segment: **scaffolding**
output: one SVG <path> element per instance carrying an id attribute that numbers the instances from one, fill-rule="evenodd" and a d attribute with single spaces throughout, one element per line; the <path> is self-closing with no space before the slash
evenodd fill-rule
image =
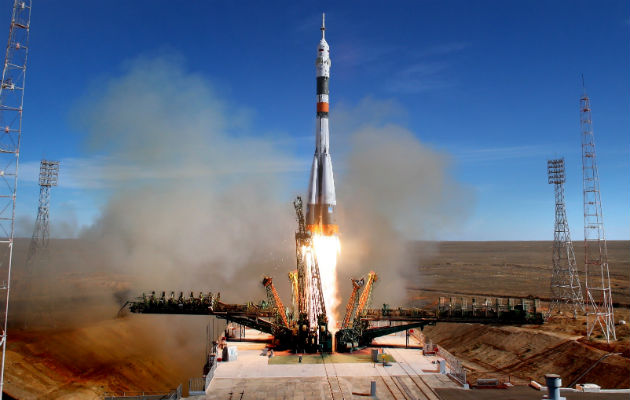
<path id="1" fill-rule="evenodd" d="M 31 0 L 14 0 L 13 8 L 2 76 L 0 83 L 0 255 L 0 296 L 3 300 L 0 326 L 2 330 L 0 337 L 2 352 L 2 365 L 0 375 L 0 400 L 3 390 L 6 342 L 7 338 L 8 314 L 12 262 L 13 256 L 15 211 L 18 171 L 22 125 L 23 97 L 24 91 L 31 9 Z"/>
<path id="2" fill-rule="evenodd" d="M 616 340 L 614 321 L 614 314 L 607 256 L 607 248 L 604 229 L 594 137 L 592 126 L 591 106 L 589 98 L 585 90 L 583 95 L 580 99 L 580 118 L 582 145 L 583 186 L 584 222 L 585 272 L 587 331 L 587 337 L 591 337 L 595 329 L 599 327 L 606 341 Z"/>
<path id="3" fill-rule="evenodd" d="M 262 283 L 266 289 L 268 301 L 276 311 L 277 315 L 277 318 L 281 323 L 283 327 L 288 328 L 289 326 L 284 306 L 275 288 L 271 277 L 264 277 Z"/>
<path id="4" fill-rule="evenodd" d="M 576 265 L 576 261 L 567 218 L 564 196 L 565 170 L 564 159 L 552 159 L 547 162 L 548 176 L 548 183 L 554 185 L 555 201 L 555 222 L 554 226 L 553 263 L 551 282 L 551 300 L 546 319 L 550 318 L 554 312 L 569 311 L 576 319 L 578 312 L 584 312 L 584 301 Z"/>
<path id="5" fill-rule="evenodd" d="M 298 291 L 298 318 L 307 324 L 309 329 L 315 328 L 323 320 L 327 321 L 326 310 L 324 300 L 318 263 L 314 252 L 311 234 L 306 228 L 304 216 L 302 199 L 299 195 L 294 202 L 294 207 L 298 224 L 298 229 L 295 234 L 296 246 L 297 281 Z M 300 325 L 304 324 L 300 321 Z"/>
<path id="6" fill-rule="evenodd" d="M 354 318 L 357 309 L 359 304 L 359 290 L 363 287 L 365 283 L 365 279 L 364 278 L 360 279 L 351 279 L 353 287 L 349 300 L 346 306 L 346 311 L 341 325 L 341 329 L 346 329 L 350 327 L 350 323 Z"/>

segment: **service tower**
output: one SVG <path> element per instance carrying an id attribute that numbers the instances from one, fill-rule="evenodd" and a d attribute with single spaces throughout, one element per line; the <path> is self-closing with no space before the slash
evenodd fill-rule
<path id="1" fill-rule="evenodd" d="M 323 14 L 321 29 L 322 36 L 318 46 L 318 52 L 316 60 L 317 91 L 316 126 L 316 144 L 309 184 L 309 191 L 307 204 L 306 221 L 307 229 L 313 233 L 328 236 L 335 235 L 338 231 L 335 216 L 336 199 L 332 163 L 329 151 L 329 80 L 331 63 L 328 44 L 325 39 L 325 14 Z"/>

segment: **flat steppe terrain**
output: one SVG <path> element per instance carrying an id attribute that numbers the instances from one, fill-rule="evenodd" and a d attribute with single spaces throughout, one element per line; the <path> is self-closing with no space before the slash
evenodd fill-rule
<path id="1" fill-rule="evenodd" d="M 475 295 L 524 297 L 531 296 L 548 299 L 550 295 L 550 281 L 552 269 L 552 259 L 553 241 L 495 241 L 493 242 L 441 242 L 434 244 L 437 248 L 432 251 L 433 257 L 422 259 L 423 250 L 427 245 L 419 242 L 414 246 L 420 261 L 419 266 L 422 276 L 421 282 L 410 282 L 409 287 L 412 291 L 412 295 L 434 298 L 431 293 L 439 295 Z M 613 301 L 626 306 L 630 306 L 630 241 L 608 241 L 608 259 Z M 575 242 L 574 247 L 578 270 L 582 285 L 584 285 L 584 249 L 583 242 Z"/>

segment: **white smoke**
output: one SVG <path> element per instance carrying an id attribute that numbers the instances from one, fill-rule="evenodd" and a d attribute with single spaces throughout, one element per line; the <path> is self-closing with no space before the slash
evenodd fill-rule
<path id="1" fill-rule="evenodd" d="M 257 301 L 266 296 L 259 282 L 263 275 L 271 275 L 287 304 L 290 292 L 286 273 L 295 267 L 293 197 L 288 178 L 300 173 L 306 188 L 310 160 L 299 160 L 277 137 L 251 129 L 249 112 L 235 106 L 219 95 L 206 77 L 188 71 L 182 61 L 171 55 L 151 58 L 141 57 L 125 65 L 121 74 L 97 85 L 83 98 L 80 126 L 86 133 L 86 143 L 98 167 L 90 170 L 111 195 L 98 221 L 81 235 L 80 242 L 89 243 L 91 265 L 81 265 L 81 270 L 116 274 L 131 282 L 131 293 L 138 294 L 144 290 L 221 291 L 225 300 L 234 302 Z M 382 277 L 375 291 L 375 302 L 404 303 L 406 286 L 425 279 L 418 274 L 419 261 L 433 250 L 429 247 L 410 249 L 409 240 L 436 238 L 436 233 L 465 215 L 470 198 L 449 172 L 449 157 L 424 146 L 415 134 L 396 121 L 405 119 L 404 109 L 394 101 L 379 101 L 369 98 L 352 107 L 341 105 L 331 114 L 333 164 L 336 172 L 341 247 L 339 285 L 344 305 L 350 286 L 350 279 L 374 270 Z"/>
<path id="2" fill-rule="evenodd" d="M 401 305 L 407 302 L 407 287 L 430 284 L 430 277 L 420 275 L 420 263 L 435 255 L 434 241 L 442 233 L 454 228 L 465 219 L 472 204 L 472 193 L 455 180 L 450 171 L 451 161 L 448 155 L 434 150 L 423 144 L 414 133 L 396 121 L 405 120 L 405 110 L 394 101 L 380 102 L 368 97 L 354 107 L 341 105 L 340 109 L 331 115 L 331 126 L 338 114 L 341 125 L 333 136 L 342 147 L 343 166 L 339 179 L 340 228 L 343 252 L 340 258 L 340 287 L 346 299 L 351 288 L 350 277 L 359 277 L 373 269 L 380 278 L 374 291 L 374 306 L 386 303 Z"/>

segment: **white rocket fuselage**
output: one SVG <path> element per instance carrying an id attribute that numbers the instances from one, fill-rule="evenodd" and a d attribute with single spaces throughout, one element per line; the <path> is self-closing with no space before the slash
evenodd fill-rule
<path id="1" fill-rule="evenodd" d="M 325 39 L 325 28 L 324 21 L 322 18 L 322 37 L 318 46 L 318 54 L 316 60 L 317 88 L 316 147 L 310 176 L 306 218 L 307 228 L 314 233 L 321 233 L 328 236 L 338 232 L 335 215 L 336 200 L 332 164 L 329 149 L 329 121 L 328 117 L 329 107 L 329 81 L 331 64 L 328 45 Z"/>

